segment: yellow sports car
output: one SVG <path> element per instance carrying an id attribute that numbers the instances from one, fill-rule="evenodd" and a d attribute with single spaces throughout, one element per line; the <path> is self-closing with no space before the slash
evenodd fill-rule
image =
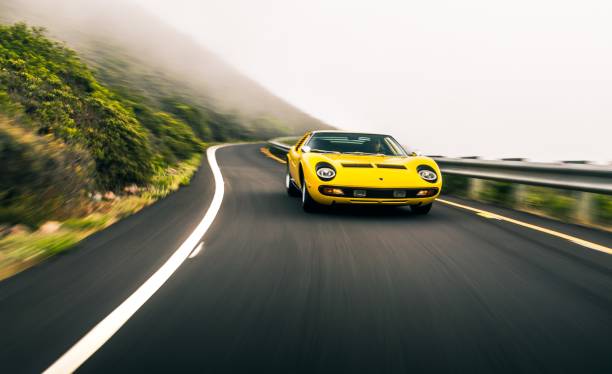
<path id="1" fill-rule="evenodd" d="M 428 214 L 434 201 L 439 195 L 442 185 L 442 177 L 438 166 L 432 159 L 407 153 L 394 138 L 388 135 L 334 131 L 313 131 L 305 134 L 287 153 L 286 189 L 290 196 L 301 196 L 304 211 L 314 211 L 318 205 L 347 204 L 371 204 L 410 205 L 412 211 L 418 214 Z"/>

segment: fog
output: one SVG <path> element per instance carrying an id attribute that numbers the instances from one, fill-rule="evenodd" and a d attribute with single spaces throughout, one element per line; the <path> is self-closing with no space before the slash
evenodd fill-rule
<path id="1" fill-rule="evenodd" d="M 279 0 L 226 0 L 222 1 L 200 0 L 137 0 L 140 4 L 198 40 L 275 93 L 326 122 L 344 129 L 390 132 L 402 141 L 427 153 L 451 155 L 483 155 L 489 157 L 526 157 L 539 160 L 585 159 L 612 161 L 612 105 L 612 2 L 605 0 L 566 1 L 550 0 L 500 2 L 487 0 L 439 1 L 396 1 L 314 0 L 306 2 Z"/>
<path id="2" fill-rule="evenodd" d="M 135 73 L 125 85 L 141 88 L 152 81 L 165 83 L 157 88 L 163 96 L 187 96 L 205 106 L 212 105 L 223 111 L 240 115 L 246 122 L 263 118 L 271 118 L 286 128 L 297 132 L 314 127 L 327 127 L 323 123 L 300 111 L 277 97 L 221 59 L 201 42 L 188 33 L 182 33 L 145 8 L 136 3 L 120 0 L 0 0 L 0 20 L 7 22 L 24 21 L 33 26 L 44 26 L 51 37 L 66 42 L 69 48 L 74 48 L 92 66 L 111 63 L 123 65 L 131 72 Z"/>
<path id="3" fill-rule="evenodd" d="M 402 143 L 426 153 L 459 156 L 481 155 L 488 158 L 521 157 L 537 160 L 581 159 L 612 162 L 612 68 L 612 2 L 604 0 L 566 1 L 551 0 L 499 2 L 481 0 L 401 1 L 314 0 L 306 2 L 279 0 L 223 0 L 155 0 L 103 1 L 1 0 L 3 19 L 11 11 L 29 22 L 49 27 L 51 33 L 92 53 L 101 45 L 83 42 L 91 34 L 104 34 L 145 62 L 171 76 L 187 81 L 202 98 L 210 97 L 231 109 L 258 114 L 268 109 L 282 120 L 301 124 L 297 128 L 323 127 L 322 123 L 287 106 L 258 85 L 326 123 L 342 129 L 385 132 L 395 135 Z M 243 78 L 237 71 L 244 73 L 256 82 Z"/>

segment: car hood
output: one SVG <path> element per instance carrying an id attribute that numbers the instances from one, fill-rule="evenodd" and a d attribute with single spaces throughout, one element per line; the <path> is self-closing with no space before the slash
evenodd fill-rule
<path id="1" fill-rule="evenodd" d="M 405 157 L 362 155 L 311 153 L 302 155 L 305 162 L 304 167 L 314 173 L 316 165 L 322 162 L 330 163 L 336 170 L 337 174 L 333 181 L 335 185 L 388 188 L 395 187 L 412 187 L 416 188 L 438 186 L 441 181 L 441 174 L 436 162 L 427 157 L 418 156 L 414 157 Z M 433 184 L 422 180 L 416 172 L 419 165 L 426 165 L 434 169 L 439 177 L 438 182 Z"/>

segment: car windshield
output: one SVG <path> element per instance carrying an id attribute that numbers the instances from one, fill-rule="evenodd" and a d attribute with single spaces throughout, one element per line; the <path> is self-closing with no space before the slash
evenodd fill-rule
<path id="1" fill-rule="evenodd" d="M 379 155 L 394 156 L 406 156 L 406 152 L 403 149 L 392 137 L 384 135 L 370 134 L 338 133 L 315 133 L 306 144 L 310 149 L 311 152 L 323 152 L 353 154 Z"/>

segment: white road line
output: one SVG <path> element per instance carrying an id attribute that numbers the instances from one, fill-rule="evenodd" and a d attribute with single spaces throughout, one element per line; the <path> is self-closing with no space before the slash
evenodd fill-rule
<path id="1" fill-rule="evenodd" d="M 198 255 L 202 249 L 204 244 L 204 243 L 202 240 L 194 249 L 188 257 L 190 259 L 191 259 Z"/>
<path id="2" fill-rule="evenodd" d="M 85 335 L 63 355 L 48 368 L 43 373 L 67 373 L 74 372 L 119 330 L 129 319 L 170 277 L 188 257 L 194 247 L 199 242 L 211 225 L 220 209 L 224 193 L 224 185 L 221 171 L 217 163 L 215 153 L 223 145 L 210 147 L 207 151 L 207 157 L 215 180 L 215 193 L 209 208 L 201 221 L 191 234 L 162 266 L 129 297 Z"/>

